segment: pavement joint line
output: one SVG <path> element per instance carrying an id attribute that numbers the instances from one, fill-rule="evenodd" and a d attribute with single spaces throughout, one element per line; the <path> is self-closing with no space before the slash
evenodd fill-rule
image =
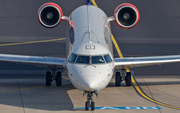
<path id="1" fill-rule="evenodd" d="M 133 73 L 131 76 L 131 80 L 134 86 L 134 88 L 138 93 L 139 95 L 149 101 L 153 102 L 153 103 L 161 105 L 167 107 L 175 109 L 180 110 L 180 108 L 178 107 L 177 107 L 170 105 L 157 101 L 154 99 L 153 99 L 146 95 L 138 84 L 134 76 L 133 77 Z M 114 47 L 118 47 L 116 49 L 117 51 L 119 51 L 118 54 L 120 58 L 123 58 L 123 56 L 120 50 L 120 49 L 117 49 L 118 48 L 119 48 L 120 47 L 117 45 Z M 127 72 L 131 72 L 130 71 L 127 67 L 126 70 Z M 112 36 L 112 40 L 113 38 L 115 42 L 117 41 L 115 40 L 113 35 L 110 36 Z M 114 43 L 116 44 L 118 43 Z"/>
<path id="2" fill-rule="evenodd" d="M 152 97 L 153 101 L 155 99 L 148 85 L 144 79 L 143 80 L 149 92 Z M 161 113 L 161 110 L 159 108 L 159 112 Z M 158 106 L 157 102 L 156 104 L 155 102 L 156 106 Z"/>
<path id="3" fill-rule="evenodd" d="M 175 109 L 180 110 L 180 108 L 178 107 L 173 106 L 171 105 L 165 104 L 161 102 L 157 101 L 156 100 L 149 97 L 145 94 L 138 84 L 134 76 L 132 74 L 131 76 L 131 82 L 133 83 L 134 87 L 134 88 L 138 93 L 140 96 L 154 103 L 167 107 Z M 115 46 L 116 50 L 117 51 L 120 58 L 123 58 L 122 52 L 121 51 L 113 35 L 111 33 L 112 40 Z M 98 7 L 95 1 L 96 0 L 91 0 L 94 6 Z M 126 72 L 130 72 L 129 68 L 126 68 Z"/>
<path id="4" fill-rule="evenodd" d="M 19 91 L 21 99 L 21 101 L 24 113 L 25 113 L 24 103 L 23 100 L 21 90 L 20 90 Z M 20 89 L 20 86 L 18 79 L 17 80 L 18 88 Z"/>
<path id="5" fill-rule="evenodd" d="M 65 40 L 67 38 L 60 38 L 56 39 L 46 40 L 34 41 L 26 42 L 14 43 L 4 44 L 0 44 L 1 48 L 3 46 L 7 46 L 18 45 L 31 44 L 37 43 L 48 42 L 57 41 L 61 40 Z"/>
<path id="6" fill-rule="evenodd" d="M 177 107 L 163 103 L 151 98 L 152 97 L 147 96 L 143 91 L 135 79 L 135 78 L 132 74 L 131 79 L 134 86 L 134 88 L 138 93 L 139 95 L 147 100 L 148 100 L 156 104 L 157 104 L 167 107 L 175 109 L 180 110 L 180 108 L 178 107 Z"/>
<path id="7" fill-rule="evenodd" d="M 155 99 L 151 91 L 150 90 L 149 86 L 148 85 L 144 79 L 143 80 L 152 98 Z"/>
<path id="8" fill-rule="evenodd" d="M 149 101 L 153 102 L 153 103 L 161 105 L 167 107 L 175 109 L 180 110 L 180 108 L 178 107 L 177 107 L 170 105 L 157 101 L 154 99 L 153 99 L 146 95 L 138 84 L 134 76 L 133 77 L 133 73 L 131 76 L 131 80 L 134 86 L 134 89 L 137 91 L 139 95 Z M 120 58 L 123 58 L 123 56 L 120 50 L 121 49 L 117 49 L 118 48 L 120 47 L 118 46 L 118 45 L 114 47 L 118 47 L 115 49 L 118 51 L 119 51 L 118 54 Z M 127 72 L 131 72 L 130 71 L 127 67 L 126 70 Z M 114 38 L 114 37 L 112 34 L 112 38 Z M 114 39 L 115 42 L 117 41 Z M 117 44 L 116 42 L 115 45 L 116 44 Z"/>

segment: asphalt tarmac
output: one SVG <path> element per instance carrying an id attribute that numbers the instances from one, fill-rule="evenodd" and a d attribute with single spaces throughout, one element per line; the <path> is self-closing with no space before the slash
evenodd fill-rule
<path id="1" fill-rule="evenodd" d="M 109 16 L 113 16 L 114 9 L 120 4 L 125 2 L 129 2 L 135 5 L 139 9 L 140 15 L 140 20 L 138 24 L 134 28 L 127 30 L 121 28 L 114 22 L 111 23 L 112 32 L 118 43 L 124 56 L 147 56 L 170 55 L 180 55 L 180 35 L 179 31 L 180 27 L 180 0 L 174 0 L 173 1 L 167 0 L 149 0 L 151 1 L 143 0 L 134 1 L 132 0 L 102 0 L 96 0 L 97 5 Z M 60 25 L 53 29 L 49 29 L 42 27 L 39 23 L 37 19 L 37 11 L 40 6 L 45 3 L 50 1 L 46 0 L 31 1 L 29 0 L 5 0 L 0 0 L 0 44 L 4 44 L 37 41 L 64 38 L 66 37 L 66 32 L 67 22 L 62 21 Z M 39 43 L 18 45 L 4 46 L 0 46 L 0 53 L 5 54 L 33 55 L 38 56 L 45 56 L 66 57 L 65 46 L 65 40 L 60 41 L 56 41 Z M 30 65 L 5 62 L 0 62 L 0 77 L 9 82 L 6 78 L 17 79 L 21 78 L 25 79 L 32 78 L 44 79 L 46 70 L 42 70 L 38 67 Z M 138 68 L 134 69 L 135 77 L 148 78 L 154 77 L 158 78 L 171 77 L 175 78 L 179 78 L 180 73 L 179 66 L 180 68 L 180 63 L 173 63 L 171 64 L 164 64 L 160 66 L 151 66 Z M 81 5 L 85 4 L 85 0 L 51 0 L 51 2 L 54 2 L 60 5 L 63 11 L 64 15 L 68 16 L 76 8 Z M 118 57 L 116 53 L 115 52 L 115 57 Z M 13 104 L 11 106 L 17 106 Z M 73 105 L 71 103 L 71 108 Z"/>
<path id="2" fill-rule="evenodd" d="M 171 1 L 167 0 L 153 1 L 147 1 L 139 0 L 141 1 L 123 0 L 114 0 L 113 2 L 109 0 L 99 1 L 101 0 L 96 0 L 96 2 L 101 9 L 105 11 L 108 16 L 112 16 L 115 8 L 117 7 L 117 5 L 125 2 L 129 2 L 135 5 L 139 9 L 140 15 L 140 20 L 138 24 L 134 28 L 127 30 L 121 28 L 117 26 L 115 22 L 111 23 L 112 32 L 118 43 L 124 56 L 146 56 L 169 55 L 176 55 L 180 54 L 180 33 L 179 35 L 180 23 L 179 19 L 180 17 L 180 13 L 177 12 L 179 8 L 178 0 Z M 66 37 L 66 32 L 67 22 L 62 21 L 60 25 L 52 29 L 48 29 L 41 26 L 37 20 L 37 11 L 40 6 L 49 0 L 28 1 L 20 0 L 12 1 L 14 0 L 7 0 L 5 1 L 0 1 L 0 44 L 4 44 L 20 42 L 24 42 L 46 40 L 62 38 Z M 55 41 L 53 42 L 38 43 L 32 44 L 20 45 L 4 46 L 0 46 L 0 53 L 25 55 L 66 57 L 65 54 L 65 41 Z M 135 69 L 135 76 L 145 75 L 152 76 L 175 75 L 179 75 L 180 71 L 178 68 L 180 65 L 180 63 L 174 63 L 172 64 L 167 64 L 160 66 L 155 66 L 139 68 Z M 86 0 L 51 0 L 58 4 L 62 7 L 64 15 L 70 15 L 73 10 L 79 6 L 84 4 Z M 16 69 L 21 70 L 30 70 L 34 69 L 38 70 L 40 69 L 33 66 L 11 63 L 1 62 L 0 70 L 11 70 Z M 115 57 L 118 57 L 116 53 L 115 52 Z"/>

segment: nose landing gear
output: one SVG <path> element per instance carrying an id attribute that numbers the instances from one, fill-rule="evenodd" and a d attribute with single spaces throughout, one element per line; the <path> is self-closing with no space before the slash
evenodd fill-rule
<path id="1" fill-rule="evenodd" d="M 85 95 L 87 93 L 87 101 L 85 103 L 85 110 L 89 110 L 89 108 L 90 106 L 92 111 L 95 110 L 95 103 L 92 98 L 94 92 L 96 95 L 97 96 L 98 95 L 96 91 L 91 92 L 86 92 L 86 91 L 82 94 Z"/>

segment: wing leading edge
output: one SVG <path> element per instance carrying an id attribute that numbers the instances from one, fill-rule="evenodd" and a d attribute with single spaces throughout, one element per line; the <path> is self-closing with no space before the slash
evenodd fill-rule
<path id="1" fill-rule="evenodd" d="M 62 68 L 66 68 L 66 58 L 49 57 L 43 57 L 33 56 L 17 55 L 4 54 L 0 54 L 0 61 L 16 62 L 22 63 L 26 63 L 35 65 L 44 66 L 50 67 L 54 67 L 62 69 Z"/>
<path id="2" fill-rule="evenodd" d="M 170 56 L 161 56 L 145 57 L 132 57 L 116 58 L 114 59 L 115 67 L 116 68 L 118 69 L 127 68 L 139 67 L 143 66 L 154 65 L 167 63 L 180 62 L 180 55 L 174 55 Z"/>

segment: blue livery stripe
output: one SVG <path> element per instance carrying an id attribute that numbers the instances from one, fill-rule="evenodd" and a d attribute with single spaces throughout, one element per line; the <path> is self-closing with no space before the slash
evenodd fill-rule
<path id="1" fill-rule="evenodd" d="M 86 0 L 86 5 L 91 5 L 91 0 Z"/>

